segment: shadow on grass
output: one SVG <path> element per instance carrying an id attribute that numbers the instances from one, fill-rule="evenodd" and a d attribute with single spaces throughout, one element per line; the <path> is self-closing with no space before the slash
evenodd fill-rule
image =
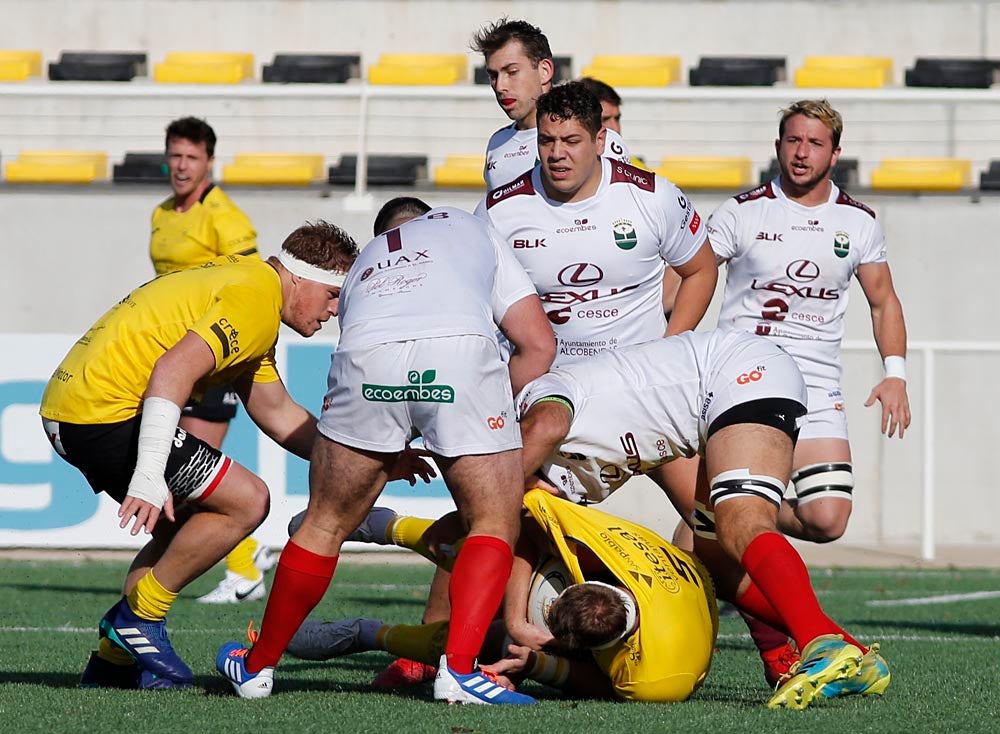
<path id="1" fill-rule="evenodd" d="M 1000 638 L 1000 624 L 986 624 L 971 622 L 919 621 L 907 621 L 896 619 L 869 619 L 849 621 L 847 626 L 875 626 L 904 632 L 908 630 L 916 630 L 976 638 Z"/>
<path id="2" fill-rule="evenodd" d="M 56 584 L 36 584 L 19 582 L 13 583 L 6 583 L 0 582 L 0 589 L 8 589 L 25 592 L 33 592 L 37 591 L 67 593 L 77 595 L 104 596 L 110 598 L 121 598 L 121 586 L 111 587 L 62 585 Z"/>
<path id="3" fill-rule="evenodd" d="M 35 685 L 51 688 L 77 688 L 81 677 L 81 670 L 70 672 L 18 672 L 14 673 L 0 671 L 0 685 L 10 684 Z"/>

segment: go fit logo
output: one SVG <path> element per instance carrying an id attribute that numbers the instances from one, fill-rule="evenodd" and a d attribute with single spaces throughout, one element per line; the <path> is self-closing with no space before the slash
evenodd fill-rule
<path id="1" fill-rule="evenodd" d="M 764 366 L 758 366 L 757 368 L 739 375 L 736 379 L 736 383 L 739 385 L 745 385 L 751 382 L 756 382 L 762 379 L 764 370 Z"/>
<path id="2" fill-rule="evenodd" d="M 421 372 L 414 370 L 409 371 L 407 375 L 408 385 L 397 386 L 366 384 L 362 384 L 362 395 L 365 400 L 373 402 L 421 402 L 454 403 L 455 392 L 453 386 L 432 384 L 436 378 L 436 370 L 431 369 Z"/>

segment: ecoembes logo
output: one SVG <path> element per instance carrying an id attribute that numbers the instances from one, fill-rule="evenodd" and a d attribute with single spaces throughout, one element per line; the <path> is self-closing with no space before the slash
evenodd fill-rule
<path id="1" fill-rule="evenodd" d="M 436 378 L 436 370 L 427 370 L 423 372 L 412 370 L 407 375 L 408 385 L 397 386 L 362 384 L 362 393 L 365 400 L 376 402 L 423 402 L 454 403 L 454 390 L 452 386 L 432 384 Z"/>

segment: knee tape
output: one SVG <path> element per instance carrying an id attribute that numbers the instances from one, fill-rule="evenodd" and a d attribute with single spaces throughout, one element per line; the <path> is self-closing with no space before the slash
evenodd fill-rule
<path id="1" fill-rule="evenodd" d="M 779 507 L 785 491 L 785 484 L 776 478 L 765 475 L 754 475 L 746 468 L 724 471 L 711 480 L 710 498 L 714 506 L 721 502 L 736 497 L 756 497 L 764 499 Z"/>
<path id="2" fill-rule="evenodd" d="M 831 498 L 852 500 L 853 483 L 852 464 L 848 462 L 814 464 L 805 466 L 793 472 L 791 478 L 800 505 L 822 498 Z"/>

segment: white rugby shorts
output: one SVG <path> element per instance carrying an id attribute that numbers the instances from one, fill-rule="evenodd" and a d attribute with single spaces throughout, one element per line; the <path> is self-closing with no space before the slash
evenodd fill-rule
<path id="1" fill-rule="evenodd" d="M 413 438 L 422 435 L 424 446 L 431 452 L 448 457 L 497 453 L 522 447 L 507 369 L 502 361 L 496 341 L 472 334 L 389 343 L 355 350 L 338 348 L 333 354 L 326 397 L 318 428 L 325 437 L 355 448 L 386 453 L 402 451 Z"/>

